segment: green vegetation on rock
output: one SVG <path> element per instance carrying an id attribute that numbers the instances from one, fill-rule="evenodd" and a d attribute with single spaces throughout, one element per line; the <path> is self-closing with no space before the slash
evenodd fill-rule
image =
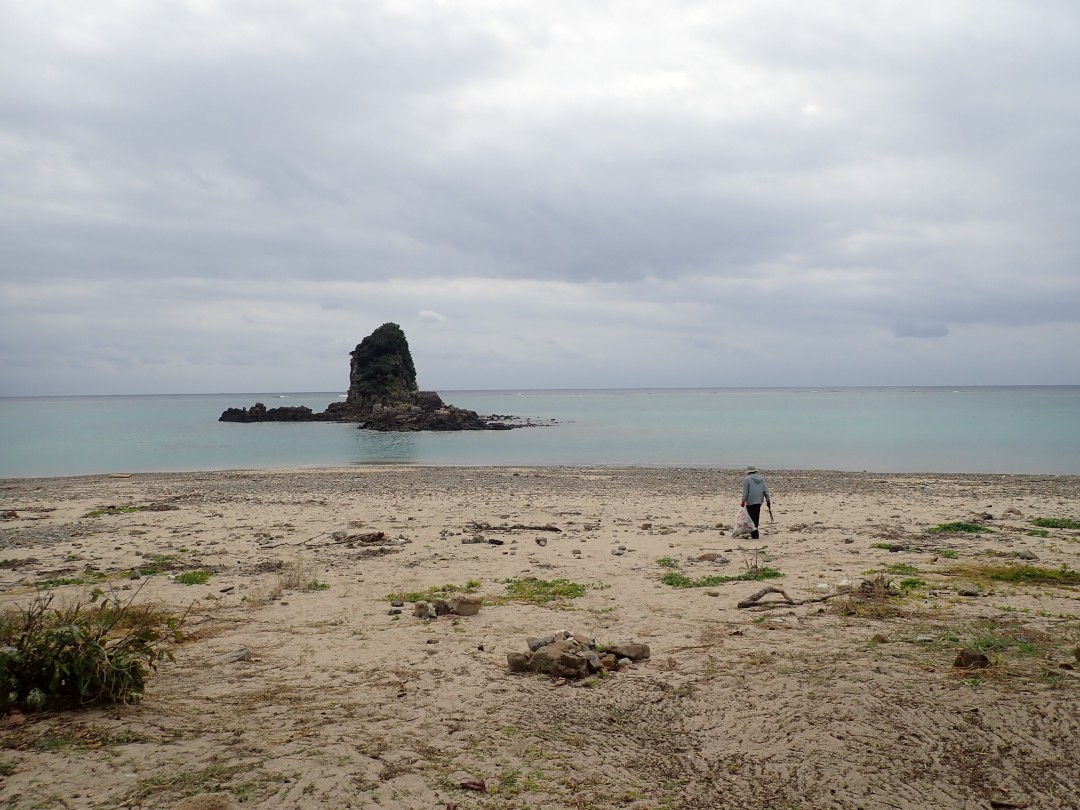
<path id="1" fill-rule="evenodd" d="M 348 405 L 355 407 L 369 407 L 375 404 L 393 404 L 411 401 L 418 392 L 415 367 L 406 337 L 399 325 L 388 322 L 379 327 L 362 341 L 351 354 L 350 386 L 347 397 Z"/>

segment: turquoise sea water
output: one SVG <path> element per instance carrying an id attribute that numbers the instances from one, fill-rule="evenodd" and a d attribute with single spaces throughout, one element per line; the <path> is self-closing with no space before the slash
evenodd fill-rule
<path id="1" fill-rule="evenodd" d="M 361 431 L 354 425 L 323 423 L 230 424 L 216 421 L 224 408 L 263 402 L 269 407 L 305 404 L 317 411 L 340 399 L 339 393 L 171 395 L 96 397 L 0 398 L 0 477 L 48 477 L 115 472 L 177 471 L 401 463 L 433 465 L 625 465 L 738 468 L 752 462 L 766 469 L 822 469 L 887 472 L 979 472 L 1080 474 L 1080 386 L 1043 387 L 771 389 L 668 389 L 440 392 L 448 403 L 487 414 L 510 414 L 558 424 L 510 431 L 392 434 Z"/>

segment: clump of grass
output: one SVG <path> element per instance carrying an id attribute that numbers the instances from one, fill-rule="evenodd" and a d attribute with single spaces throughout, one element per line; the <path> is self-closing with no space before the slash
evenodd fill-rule
<path id="1" fill-rule="evenodd" d="M 133 513 L 141 511 L 148 507 L 142 505 L 122 506 L 114 506 L 116 505 L 96 508 L 87 513 L 84 517 L 95 518 L 107 515 L 112 515 Z"/>
<path id="2" fill-rule="evenodd" d="M 173 657 L 163 643 L 183 638 L 178 630 L 184 618 L 173 618 L 150 606 L 133 604 L 136 593 L 124 602 L 118 595 L 95 590 L 88 603 L 80 601 L 69 607 L 52 608 L 53 594 L 40 593 L 28 606 L 0 613 L 0 712 L 16 708 L 35 710 L 74 707 L 98 703 L 137 702 L 142 696 L 147 678 L 160 662 Z"/>
<path id="3" fill-rule="evenodd" d="M 965 522 L 949 522 L 928 528 L 927 532 L 934 533 L 944 533 L 948 534 L 963 533 L 988 533 L 993 531 L 987 527 L 979 524 Z"/>
<path id="4" fill-rule="evenodd" d="M 144 560 L 142 564 L 133 569 L 138 572 L 141 576 L 150 576 L 163 573 L 174 567 L 179 559 L 179 555 L 170 555 L 156 554 Z"/>
<path id="5" fill-rule="evenodd" d="M 414 603 L 421 601 L 432 601 L 436 599 L 444 599 L 454 594 L 464 593 L 468 594 L 475 593 L 481 585 L 480 580 L 469 580 L 463 585 L 448 584 L 436 586 L 432 586 L 425 590 L 419 591 L 398 591 L 388 594 L 385 598 L 389 601 L 402 601 Z"/>
<path id="6" fill-rule="evenodd" d="M 104 572 L 95 569 L 87 568 L 79 575 L 72 577 L 58 577 L 45 580 L 39 586 L 45 589 L 49 589 L 62 586 L 96 584 L 104 582 L 108 579 L 108 575 Z"/>
<path id="7" fill-rule="evenodd" d="M 1031 536 L 1043 538 L 1049 538 L 1049 531 L 1045 529 L 1031 529 L 1026 532 L 1026 536 Z"/>
<path id="8" fill-rule="evenodd" d="M 666 568 L 676 569 L 680 567 L 680 563 L 674 558 L 665 556 L 656 560 L 657 565 Z"/>
<path id="9" fill-rule="evenodd" d="M 510 579 L 505 581 L 506 591 L 506 598 L 511 601 L 523 602 L 543 606 L 554 602 L 559 603 L 584 596 L 589 589 L 603 586 L 587 585 L 563 578 L 551 580 L 545 580 L 529 577 L 530 578 Z"/>
<path id="10" fill-rule="evenodd" d="M 955 550 L 949 549 L 945 549 L 939 552 L 939 557 L 946 559 L 956 559 L 960 556 Z"/>
<path id="11" fill-rule="evenodd" d="M 709 575 L 694 579 L 681 572 L 673 571 L 664 575 L 660 580 L 664 584 L 678 588 L 687 588 L 708 587 L 729 582 L 744 581 L 758 581 L 778 578 L 784 576 L 783 572 L 767 567 L 760 567 L 755 570 L 736 575 Z"/>
<path id="12" fill-rule="evenodd" d="M 830 602 L 829 609 L 841 615 L 872 619 L 882 619 L 894 617 L 901 612 L 894 599 L 902 593 L 893 583 L 890 577 L 882 572 L 878 572 L 872 579 L 865 581 L 857 588 Z"/>
<path id="13" fill-rule="evenodd" d="M 910 564 L 902 563 L 888 565 L 885 570 L 888 573 L 894 575 L 912 575 L 920 573 L 918 569 Z"/>
<path id="14" fill-rule="evenodd" d="M 210 572 L 199 570 L 189 571 L 177 575 L 174 580 L 175 582 L 186 585 L 206 584 L 210 576 Z"/>
<path id="15" fill-rule="evenodd" d="M 1025 584 L 1059 586 L 1073 586 L 1080 585 L 1080 571 L 1070 569 L 1065 563 L 1058 569 L 1028 565 L 1005 564 L 1007 565 L 971 565 L 952 569 L 949 573 L 977 580 L 989 580 L 1021 585 Z"/>
<path id="16" fill-rule="evenodd" d="M 1080 521 L 1066 518 L 1035 518 L 1032 522 L 1035 526 L 1043 528 L 1074 529 L 1080 529 Z"/>
<path id="17" fill-rule="evenodd" d="M 905 578 L 899 582 L 899 587 L 901 591 L 906 593 L 913 590 L 924 589 L 927 583 L 922 579 L 911 577 L 913 578 Z"/>
<path id="18" fill-rule="evenodd" d="M 1028 584 L 1065 585 L 1080 585 L 1080 571 L 1070 569 L 1067 565 L 1063 564 L 1060 568 L 1056 569 L 1028 565 L 1016 566 L 1005 566 L 993 569 L 988 569 L 987 574 L 988 579 L 1006 582 Z"/>

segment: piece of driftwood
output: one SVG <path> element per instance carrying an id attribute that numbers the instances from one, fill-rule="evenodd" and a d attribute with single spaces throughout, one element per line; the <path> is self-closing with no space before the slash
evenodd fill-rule
<path id="1" fill-rule="evenodd" d="M 780 607 L 796 606 L 826 601 L 841 594 L 835 593 L 803 600 L 794 600 L 789 597 L 784 590 L 772 586 L 768 586 L 737 603 L 737 608 L 764 610 Z M 778 594 L 782 596 L 784 601 L 780 602 L 760 603 L 761 599 L 770 594 Z"/>
<path id="2" fill-rule="evenodd" d="M 472 521 L 465 525 L 466 530 L 476 533 L 483 532 L 496 532 L 500 531 L 504 532 L 515 531 L 546 531 L 550 532 L 561 533 L 561 529 L 551 524 L 543 525 L 531 525 L 517 524 L 510 526 L 504 525 L 494 526 L 486 522 Z"/>

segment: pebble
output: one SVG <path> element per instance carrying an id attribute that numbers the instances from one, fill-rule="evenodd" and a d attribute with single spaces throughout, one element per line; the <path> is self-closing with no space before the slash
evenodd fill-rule
<path id="1" fill-rule="evenodd" d="M 1040 559 L 1034 552 L 1028 550 L 1022 550 L 1017 555 L 1019 559 L 1032 561 Z"/>

